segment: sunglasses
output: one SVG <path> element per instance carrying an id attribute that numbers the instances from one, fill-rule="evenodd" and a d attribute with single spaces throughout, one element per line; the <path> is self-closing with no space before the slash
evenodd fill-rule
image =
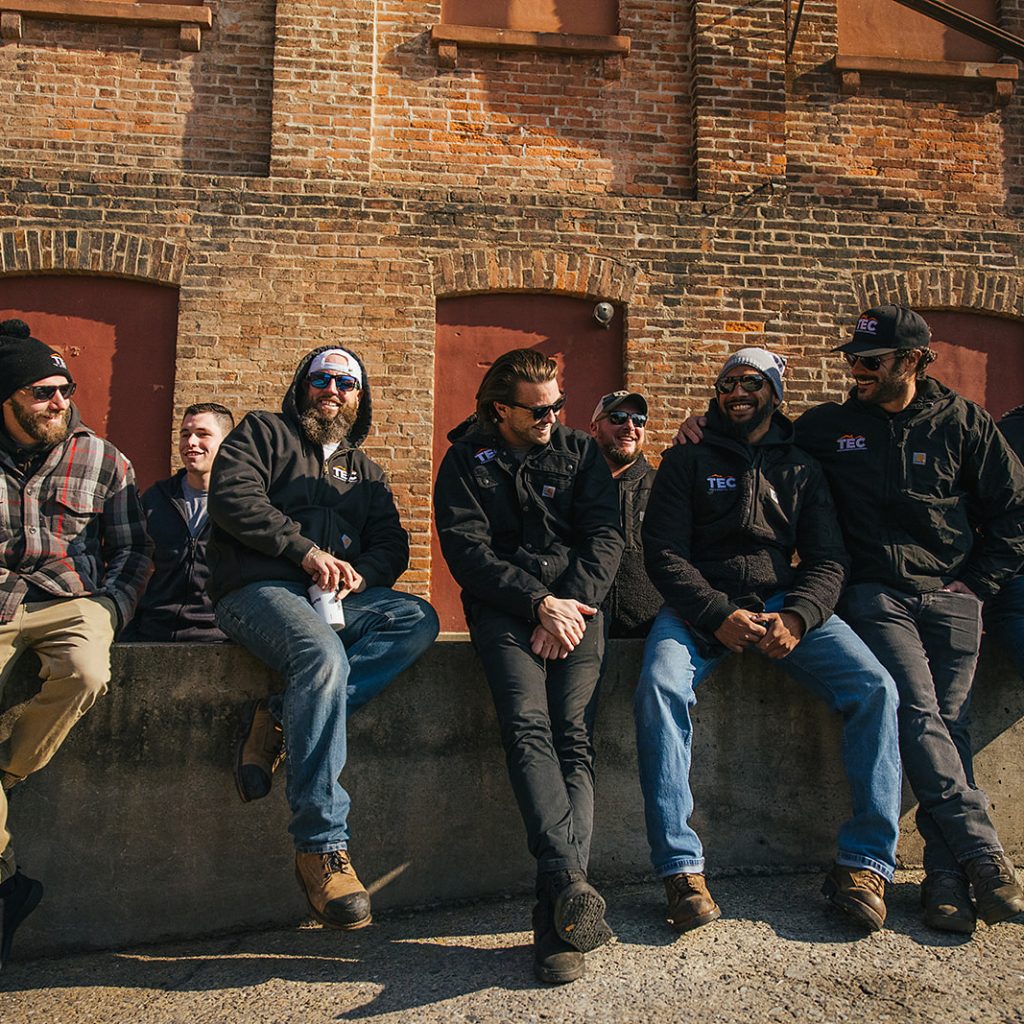
<path id="1" fill-rule="evenodd" d="M 863 368 L 869 371 L 876 371 L 882 366 L 883 360 L 899 354 L 895 352 L 886 353 L 880 356 L 865 356 L 846 352 L 842 354 L 851 369 L 858 361 Z"/>
<path id="2" fill-rule="evenodd" d="M 31 392 L 35 401 L 51 401 L 58 390 L 64 399 L 70 399 L 76 390 L 76 382 L 69 382 L 61 385 L 37 385 L 29 386 L 23 389 Z"/>
<path id="3" fill-rule="evenodd" d="M 358 380 L 347 374 L 336 375 L 322 371 L 308 375 L 307 382 L 314 388 L 320 390 L 326 389 L 333 380 L 338 393 L 345 393 L 359 388 Z"/>
<path id="4" fill-rule="evenodd" d="M 638 429 L 644 428 L 648 419 L 648 415 L 637 413 L 631 413 L 620 410 L 615 410 L 605 415 L 610 423 L 616 426 L 621 426 L 630 421 Z"/>
<path id="5" fill-rule="evenodd" d="M 738 384 L 743 391 L 750 393 L 760 391 L 767 382 L 765 377 L 758 375 L 747 375 L 740 377 L 724 377 L 717 379 L 714 386 L 717 393 L 725 395 L 732 393 Z"/>
<path id="6" fill-rule="evenodd" d="M 530 406 L 515 402 L 502 403 L 512 407 L 524 409 L 530 412 L 535 421 L 539 421 L 547 417 L 549 413 L 557 413 L 564 407 L 567 397 L 563 394 L 556 402 L 548 405 Z"/>

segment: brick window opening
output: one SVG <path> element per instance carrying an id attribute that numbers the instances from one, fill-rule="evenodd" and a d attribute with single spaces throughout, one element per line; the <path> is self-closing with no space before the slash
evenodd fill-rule
<path id="1" fill-rule="evenodd" d="M 544 33 L 559 33 L 602 36 L 617 35 L 619 25 L 618 0 L 443 0 L 441 18 L 443 24 Z"/>

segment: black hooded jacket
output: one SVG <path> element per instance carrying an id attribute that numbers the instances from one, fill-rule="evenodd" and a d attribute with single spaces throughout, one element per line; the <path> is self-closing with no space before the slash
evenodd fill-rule
<path id="1" fill-rule="evenodd" d="M 763 440 L 753 446 L 725 435 L 723 414 L 712 401 L 702 445 L 678 445 L 665 452 L 653 486 L 644 521 L 643 540 L 648 573 L 667 603 L 707 640 L 736 609 L 760 610 L 767 598 L 780 591 L 786 594 L 783 610 L 798 614 L 809 631 L 831 616 L 843 588 L 848 561 L 837 518 L 821 465 L 795 446 L 793 424 L 777 411 Z M 793 568 L 794 550 L 800 553 L 799 567 Z"/>
<path id="2" fill-rule="evenodd" d="M 475 601 L 533 622 L 538 602 L 551 595 L 599 608 L 615 576 L 623 546 L 617 494 L 611 474 L 592 437 L 556 423 L 549 443 L 530 449 L 521 465 L 507 449 L 497 431 L 471 417 L 449 433 L 450 447 L 439 468 L 434 495 L 435 520 L 443 554 L 451 572 L 463 590 L 463 602 L 469 619 Z"/>
<path id="3" fill-rule="evenodd" d="M 1007 412 L 998 422 L 998 426 L 1019 459 L 1024 463 L 1024 403 Z"/>
<path id="4" fill-rule="evenodd" d="M 367 436 L 372 420 L 371 390 L 364 368 L 358 415 L 346 439 L 325 464 L 322 446 L 309 440 L 301 427 L 296 391 L 304 382 L 309 364 L 317 354 L 339 346 L 329 344 L 311 352 L 301 360 L 278 413 L 259 411 L 247 414 L 222 443 L 212 469 L 208 509 L 214 526 L 209 548 L 212 598 L 215 602 L 226 593 L 258 580 L 280 580 L 307 583 L 311 580 L 300 563 L 315 545 L 351 563 L 370 586 L 392 586 L 408 565 L 409 545 L 382 468 L 358 448 Z"/>

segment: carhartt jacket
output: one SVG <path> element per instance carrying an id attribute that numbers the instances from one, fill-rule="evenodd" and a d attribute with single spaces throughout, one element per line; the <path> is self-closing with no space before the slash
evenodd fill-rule
<path id="1" fill-rule="evenodd" d="M 130 619 L 152 567 L 148 535 L 131 465 L 123 454 L 81 422 L 74 406 L 68 436 L 39 458 L 23 465 L 17 460 L 13 443 L 7 439 L 0 452 L 0 622 L 10 622 L 31 587 L 54 598 L 107 597 L 114 603 L 121 626 Z"/>
<path id="2" fill-rule="evenodd" d="M 593 438 L 556 423 L 549 444 L 532 448 L 521 464 L 506 448 L 497 432 L 476 422 L 475 415 L 448 434 L 451 445 L 440 466 L 434 490 L 435 519 L 443 555 L 455 580 L 461 585 L 468 617 L 475 601 L 524 619 L 535 620 L 535 606 L 549 594 L 599 608 L 616 573 L 623 546 L 615 484 Z"/>
<path id="3" fill-rule="evenodd" d="M 359 411 L 347 438 L 326 462 L 322 446 L 309 441 L 301 427 L 296 393 L 314 356 L 334 346 L 324 346 L 308 354 L 298 366 L 279 413 L 260 411 L 247 414 L 222 443 L 212 468 L 208 510 L 214 526 L 208 550 L 211 574 L 210 591 L 214 603 L 226 593 L 258 580 L 279 580 L 307 583 L 311 580 L 300 564 L 314 544 L 348 562 L 365 578 L 367 587 L 392 586 L 408 565 L 409 545 L 382 468 L 359 449 L 370 428 L 372 416 L 371 388 L 364 369 Z"/>
<path id="4" fill-rule="evenodd" d="M 648 573 L 667 603 L 707 640 L 737 608 L 760 609 L 767 598 L 781 591 L 786 594 L 783 610 L 798 614 L 809 631 L 830 617 L 844 585 L 848 559 L 824 473 L 817 462 L 794 445 L 793 423 L 776 411 L 766 437 L 753 446 L 725 435 L 723 416 L 714 402 L 710 406 L 703 444 L 675 446 L 664 453 L 651 493 L 644 522 L 643 539 Z M 799 552 L 799 566 L 793 568 L 794 553 Z"/>
<path id="5" fill-rule="evenodd" d="M 796 423 L 798 444 L 819 459 L 829 479 L 852 563 L 851 582 L 874 582 L 911 594 L 937 590 L 958 579 L 983 599 L 991 595 L 1024 561 L 1024 471 L 988 412 L 929 377 L 918 382 L 916 395 L 906 410 L 893 415 L 852 395 L 843 404 L 829 403 L 810 409 Z"/>
<path id="6" fill-rule="evenodd" d="M 1020 460 L 1024 461 L 1024 405 L 1020 405 L 1006 413 L 998 422 L 998 426 L 1011 447 Z"/>

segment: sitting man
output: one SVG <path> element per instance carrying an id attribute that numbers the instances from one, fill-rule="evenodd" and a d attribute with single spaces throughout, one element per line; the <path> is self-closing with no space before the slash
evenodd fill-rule
<path id="1" fill-rule="evenodd" d="M 154 555 L 155 569 L 145 591 L 138 612 L 122 639 L 132 641 L 169 642 L 215 642 L 227 639 L 215 622 L 213 605 L 206 590 L 209 576 L 206 551 L 211 529 L 206 505 L 213 461 L 226 434 L 235 424 L 229 409 L 213 402 L 188 406 L 184 413 L 179 433 L 179 453 L 184 466 L 173 477 L 155 482 L 142 496 L 148 531 L 155 545 Z"/>
<path id="2" fill-rule="evenodd" d="M 110 678 L 110 648 L 118 629 L 129 619 L 151 569 L 149 541 L 130 463 L 121 452 L 82 423 L 71 398 L 77 388 L 66 362 L 57 352 L 33 337 L 24 321 L 10 320 L 0 324 L 0 606 L 0 688 L 24 650 L 34 650 L 42 665 L 40 690 L 26 705 L 0 749 L 0 900 L 3 904 L 0 967 L 9 955 L 15 929 L 39 901 L 43 887 L 17 870 L 8 825 L 7 791 L 48 763 L 79 719 L 107 689 Z"/>
<path id="3" fill-rule="evenodd" d="M 705 884 L 703 846 L 689 823 L 694 803 L 689 783 L 694 689 L 726 655 L 749 650 L 775 661 L 843 717 L 843 761 L 852 793 L 853 815 L 839 830 L 837 859 L 822 889 L 828 898 L 868 930 L 881 930 L 885 920 L 884 883 L 893 879 L 901 790 L 895 683 L 865 645 L 833 611 L 843 587 L 848 561 L 825 478 L 819 464 L 795 447 L 793 424 L 776 409 L 782 400 L 784 360 L 763 349 L 745 348 L 728 358 L 716 383 L 703 444 L 676 447 L 665 453 L 649 499 L 643 534 L 648 572 L 666 601 L 648 636 L 635 702 L 640 772 L 653 866 L 666 885 L 669 924 L 681 932 L 705 925 L 721 915 Z M 799 567 L 792 568 L 794 551 L 799 553 Z"/>
<path id="4" fill-rule="evenodd" d="M 223 442 L 213 468 L 208 508 L 215 527 L 210 545 L 211 591 L 218 623 L 225 633 L 284 677 L 284 693 L 249 705 L 235 778 L 244 801 L 266 796 L 284 744 L 288 759 L 286 792 L 292 815 L 289 828 L 296 850 L 296 874 L 314 916 L 326 926 L 349 930 L 371 923 L 370 900 L 352 865 L 348 850 L 350 797 L 338 780 L 347 760 L 347 713 L 365 704 L 431 646 L 440 625 L 429 603 L 391 588 L 408 564 L 408 540 L 382 469 L 359 449 L 372 426 L 371 390 L 361 361 L 347 349 L 327 346 L 304 355 L 283 400 L 282 413 L 250 412 Z M 344 597 L 344 623 L 333 626 L 315 610 L 307 593 L 311 584 Z"/>

